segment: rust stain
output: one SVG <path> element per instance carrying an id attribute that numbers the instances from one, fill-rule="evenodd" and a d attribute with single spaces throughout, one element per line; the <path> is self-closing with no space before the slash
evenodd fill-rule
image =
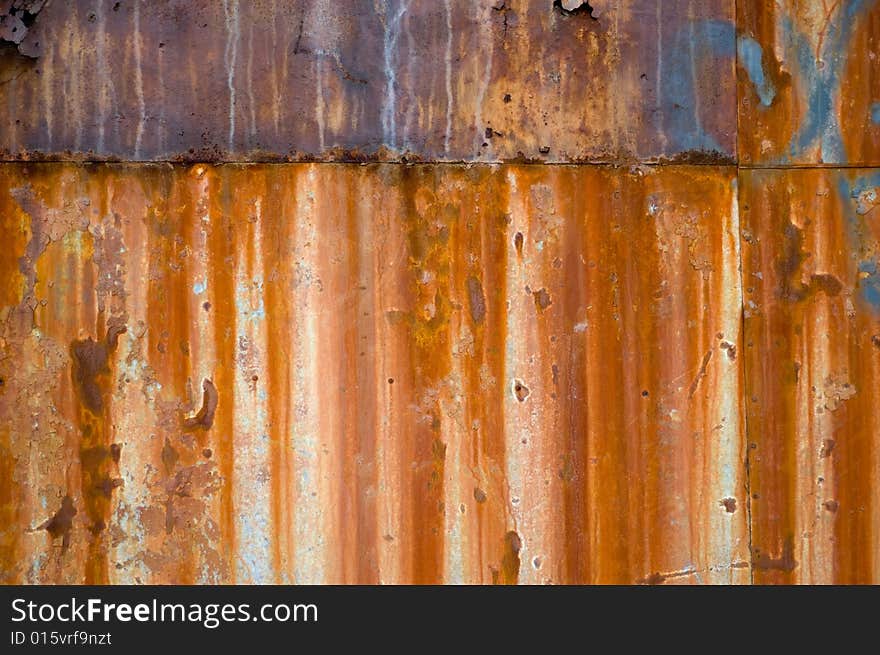
<path id="1" fill-rule="evenodd" d="M 105 584 L 109 583 L 106 538 L 103 534 L 110 517 L 113 490 L 122 485 L 122 479 L 115 475 L 116 463 L 111 455 L 110 446 L 111 435 L 109 402 L 111 374 L 110 357 L 117 349 L 119 336 L 128 330 L 125 326 L 116 325 L 107 328 L 106 335 L 100 342 L 91 338 L 73 341 L 70 348 L 72 365 L 71 375 L 79 405 L 77 418 L 80 434 L 79 462 L 81 471 L 81 492 L 91 534 L 88 558 L 85 565 L 85 584 Z M 64 533 L 65 550 L 69 542 L 70 523 L 75 513 L 70 496 L 65 496 L 62 507 L 46 528 L 55 537 L 59 531 Z"/>
<path id="2" fill-rule="evenodd" d="M 449 3 L 418 2 L 344 3 L 327 0 L 222 3 L 199 0 L 179 4 L 174 11 L 152 2 L 95 3 L 91 0 L 46 3 L 18 47 L 30 55 L 4 75 L 0 58 L 0 124 L 5 132 L 0 151 L 5 159 L 210 162 L 225 161 L 451 161 L 622 162 L 673 160 L 683 163 L 730 163 L 735 151 L 735 107 L 734 7 L 728 0 L 652 0 L 636 3 L 525 1 Z"/>
<path id="3" fill-rule="evenodd" d="M 880 141 L 880 1 L 653 0 L 636 3 L 504 0 L 472 3 L 190 2 L 169 11 L 159 3 L 9 1 L 0 8 L 0 234 L 0 583 L 424 583 L 528 584 L 871 583 L 880 579 L 876 388 L 880 363 Z"/>
<path id="4" fill-rule="evenodd" d="M 745 339 L 750 485 L 755 581 L 762 583 L 864 583 L 876 580 L 873 539 L 876 529 L 875 405 L 871 393 L 877 373 L 876 349 L 872 342 L 878 318 L 877 261 L 880 245 L 874 219 L 859 213 L 859 190 L 872 187 L 878 175 L 874 169 L 755 170 L 741 175 L 740 203 L 743 229 L 756 237 L 743 245 Z"/>
<path id="5" fill-rule="evenodd" d="M 64 496 L 61 502 L 61 508 L 51 517 L 38 528 L 46 530 L 53 539 L 62 537 L 62 546 L 63 552 L 67 550 L 70 544 L 70 532 L 73 524 L 73 520 L 77 513 L 73 500 L 70 496 Z"/>

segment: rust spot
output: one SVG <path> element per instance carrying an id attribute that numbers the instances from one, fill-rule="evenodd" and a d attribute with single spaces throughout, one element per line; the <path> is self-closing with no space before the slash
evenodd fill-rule
<path id="1" fill-rule="evenodd" d="M 523 251 L 523 246 L 524 238 L 522 232 L 516 232 L 514 239 L 514 243 L 517 254 L 520 257 L 522 257 Z"/>
<path id="2" fill-rule="evenodd" d="M 60 509 L 49 519 L 42 524 L 38 529 L 45 529 L 50 535 L 54 539 L 58 537 L 62 537 L 62 550 L 66 551 L 69 546 L 70 538 L 70 533 L 73 523 L 73 519 L 77 512 L 72 499 L 69 495 L 65 495 L 62 500 Z"/>
<path id="3" fill-rule="evenodd" d="M 165 468 L 166 474 L 170 475 L 179 459 L 179 455 L 176 449 L 172 445 L 169 438 L 166 435 L 164 447 L 161 452 L 161 459 Z"/>
<path id="4" fill-rule="evenodd" d="M 819 291 L 823 291 L 826 295 L 831 297 L 836 296 L 842 291 L 843 285 L 837 277 L 829 274 L 812 274 L 811 279 L 810 288 Z"/>
<path id="5" fill-rule="evenodd" d="M 108 476 L 104 476 L 95 487 L 105 498 L 109 499 L 114 489 L 123 485 L 122 479 L 118 478 L 111 478 Z"/>
<path id="6" fill-rule="evenodd" d="M 783 249 L 782 256 L 776 260 L 776 270 L 780 280 L 780 287 L 779 292 L 782 297 L 793 302 L 801 301 L 820 291 L 831 297 L 837 296 L 843 290 L 843 285 L 838 278 L 830 274 L 811 274 L 809 282 L 804 283 L 801 278 L 801 268 L 804 262 L 811 256 L 803 251 L 804 241 L 804 233 L 802 229 L 790 222 L 784 228 Z"/>
<path id="7" fill-rule="evenodd" d="M 487 499 L 487 495 L 482 489 L 478 488 L 474 488 L 473 495 L 476 502 L 480 503 L 484 503 Z"/>
<path id="8" fill-rule="evenodd" d="M 169 535 L 173 533 L 174 527 L 173 497 L 169 497 L 165 502 L 165 532 Z"/>
<path id="9" fill-rule="evenodd" d="M 120 461 L 122 445 L 118 443 L 113 443 L 110 447 L 110 455 L 113 462 L 118 465 Z"/>
<path id="10" fill-rule="evenodd" d="M 108 363 L 109 355 L 116 350 L 119 335 L 128 329 L 124 326 L 109 327 L 104 340 L 96 342 L 90 337 L 84 340 L 75 340 L 71 347 L 71 351 L 73 362 L 73 381 L 78 391 L 80 401 L 86 409 L 95 414 L 100 414 L 104 404 L 103 397 L 104 393 L 99 378 L 110 374 Z"/>
<path id="11" fill-rule="evenodd" d="M 797 564 L 794 558 L 794 543 L 793 538 L 789 536 L 784 541 L 781 554 L 778 558 L 774 558 L 770 554 L 762 552 L 757 548 L 753 548 L 752 555 L 752 567 L 759 570 L 775 570 L 785 572 L 791 572 L 796 568 Z"/>
<path id="12" fill-rule="evenodd" d="M 820 452 L 820 458 L 826 458 L 830 457 L 833 451 L 836 444 L 835 440 L 831 439 L 824 439 L 822 445 Z"/>
<path id="13" fill-rule="evenodd" d="M 203 399 L 202 406 L 196 415 L 192 417 L 184 419 L 183 424 L 185 428 L 192 429 L 200 429 L 207 430 L 211 428 L 218 402 L 218 393 L 213 383 L 210 379 L 203 380 Z"/>
<path id="14" fill-rule="evenodd" d="M 736 357 L 737 350 L 735 345 L 731 343 L 723 340 L 719 347 L 726 352 L 727 356 L 730 361 L 735 361 Z"/>
<path id="15" fill-rule="evenodd" d="M 514 394 L 519 402 L 523 402 L 527 399 L 530 394 L 529 388 L 519 379 L 515 379 L 513 387 Z"/>
<path id="16" fill-rule="evenodd" d="M 829 512 L 836 513 L 839 507 L 838 501 L 834 500 L 828 500 L 823 503 L 824 508 Z"/>
<path id="17" fill-rule="evenodd" d="M 544 310 L 552 304 L 552 300 L 550 295 L 545 288 L 542 288 L 537 291 L 533 292 L 534 299 L 536 306 L 540 311 Z"/>
<path id="18" fill-rule="evenodd" d="M 880 349 L 880 335 L 873 335 L 871 339 L 873 345 L 879 349 Z"/>
<path id="19" fill-rule="evenodd" d="M 484 321 L 486 313 L 486 303 L 483 288 L 479 280 L 473 276 L 468 276 L 467 281 L 468 294 L 471 317 L 475 324 L 479 324 Z"/>
<path id="20" fill-rule="evenodd" d="M 516 531 L 510 531 L 505 534 L 504 541 L 504 553 L 502 557 L 500 573 L 497 580 L 498 584 L 507 585 L 513 585 L 517 584 L 521 564 L 519 554 L 522 546 L 522 542 L 520 537 Z"/>
<path id="21" fill-rule="evenodd" d="M 640 580 L 640 584 L 649 585 L 657 585 L 662 584 L 666 581 L 666 576 L 658 572 L 655 572 Z"/>
<path id="22" fill-rule="evenodd" d="M 724 497 L 719 503 L 727 512 L 732 514 L 736 511 L 737 507 L 737 503 L 735 498 L 731 497 Z"/>

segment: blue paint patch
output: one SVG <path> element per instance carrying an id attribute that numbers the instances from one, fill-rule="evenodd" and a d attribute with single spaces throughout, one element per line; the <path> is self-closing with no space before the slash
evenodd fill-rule
<path id="1" fill-rule="evenodd" d="M 193 285 L 193 293 L 196 295 L 200 295 L 206 291 L 207 286 L 205 282 L 199 281 Z"/>
<path id="2" fill-rule="evenodd" d="M 737 44 L 738 59 L 746 71 L 759 97 L 762 106 L 769 107 L 772 103 L 776 95 L 776 89 L 764 73 L 762 61 L 763 53 L 761 45 L 754 39 L 750 37 L 739 37 Z"/>
<path id="3" fill-rule="evenodd" d="M 735 26 L 725 21 L 695 21 L 677 32 L 673 38 L 668 57 L 664 60 L 661 72 L 663 104 L 668 109 L 664 114 L 664 129 L 671 147 L 679 152 L 696 151 L 726 153 L 714 137 L 706 132 L 701 123 L 696 99 L 698 66 L 701 61 L 723 57 L 734 58 L 736 50 Z"/>
<path id="4" fill-rule="evenodd" d="M 858 174 L 850 180 L 849 174 L 839 170 L 837 186 L 844 216 L 846 220 L 850 251 L 856 253 L 870 252 L 869 244 L 865 244 L 864 200 L 876 187 L 880 186 L 880 171 Z M 868 304 L 873 312 L 880 313 L 880 273 L 876 259 L 862 259 L 857 265 L 859 274 L 856 285 L 861 299 Z"/>
<path id="5" fill-rule="evenodd" d="M 871 108 L 871 119 L 874 124 L 880 124 L 880 102 L 874 102 Z"/>
<path id="6" fill-rule="evenodd" d="M 880 310 L 880 276 L 878 273 L 877 262 L 872 260 L 860 262 L 858 266 L 860 273 L 867 275 L 859 280 L 859 288 L 864 299 L 876 310 Z"/>
<path id="7" fill-rule="evenodd" d="M 819 141 L 821 161 L 828 163 L 844 163 L 848 161 L 843 145 L 842 133 L 834 112 L 839 91 L 841 73 L 847 59 L 849 41 L 852 28 L 859 16 L 874 0 L 848 0 L 840 11 L 842 17 L 829 23 L 824 44 L 819 57 L 824 67 L 819 67 L 811 42 L 795 28 L 789 17 L 783 18 L 782 25 L 796 56 L 802 79 L 809 90 L 807 102 L 808 109 L 800 128 L 793 137 L 789 150 L 792 157 L 800 156 Z"/>

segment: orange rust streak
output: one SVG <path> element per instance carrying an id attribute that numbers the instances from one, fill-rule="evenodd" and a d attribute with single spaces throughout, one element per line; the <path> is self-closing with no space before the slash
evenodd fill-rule
<path id="1" fill-rule="evenodd" d="M 290 250 L 283 199 L 277 192 L 285 182 L 284 173 L 276 169 L 268 172 L 266 185 L 263 189 L 269 201 L 264 208 L 266 218 L 259 227 L 262 231 L 261 241 L 263 250 L 260 254 L 265 264 L 267 281 L 266 304 L 273 310 L 267 313 L 267 350 L 270 354 L 265 388 L 269 399 L 268 411 L 269 431 L 271 444 L 270 453 L 272 543 L 272 559 L 276 583 L 281 584 L 287 582 L 286 572 L 290 565 L 289 554 L 284 536 L 289 518 L 285 501 L 285 487 L 292 483 L 288 473 L 288 436 L 290 432 L 289 413 L 286 409 L 289 405 L 290 383 L 288 368 L 289 356 L 286 345 L 285 326 L 290 325 L 290 313 L 282 291 L 290 284 L 284 264 L 284 253 Z"/>

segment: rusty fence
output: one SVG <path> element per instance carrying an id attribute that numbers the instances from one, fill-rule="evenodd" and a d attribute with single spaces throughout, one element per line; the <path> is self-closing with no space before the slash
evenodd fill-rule
<path id="1" fill-rule="evenodd" d="M 3 0 L 0 14 L 0 583 L 711 583 L 880 583 L 880 155 L 880 0 L 503 0 L 271 1 Z"/>

